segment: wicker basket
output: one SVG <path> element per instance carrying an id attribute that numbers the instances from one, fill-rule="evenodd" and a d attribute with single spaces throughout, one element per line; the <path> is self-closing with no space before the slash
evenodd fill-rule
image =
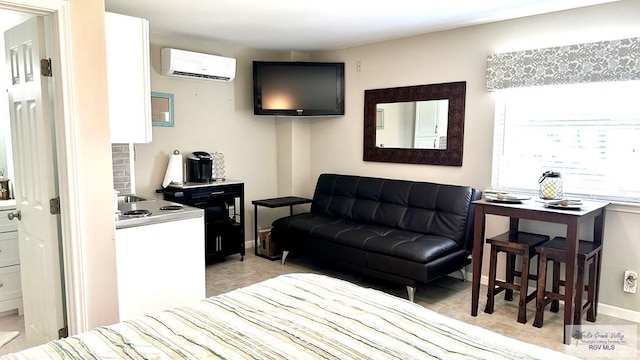
<path id="1" fill-rule="evenodd" d="M 280 250 L 275 242 L 271 240 L 271 229 L 264 229 L 258 231 L 258 254 L 269 257 L 276 257 L 281 255 Z"/>

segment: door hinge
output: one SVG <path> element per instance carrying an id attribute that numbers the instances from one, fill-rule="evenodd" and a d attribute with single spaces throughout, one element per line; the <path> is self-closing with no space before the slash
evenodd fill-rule
<path id="1" fill-rule="evenodd" d="M 52 77 L 52 71 L 51 62 L 51 58 L 47 58 L 49 59 L 41 59 L 40 63 L 41 67 L 41 75 L 47 77 Z"/>
<path id="2" fill-rule="evenodd" d="M 50 214 L 55 215 L 61 214 L 60 213 L 60 199 L 61 198 L 58 197 L 50 199 Z"/>
<path id="3" fill-rule="evenodd" d="M 68 337 L 68 327 L 66 326 L 58 330 L 58 333 L 59 339 L 66 338 Z"/>

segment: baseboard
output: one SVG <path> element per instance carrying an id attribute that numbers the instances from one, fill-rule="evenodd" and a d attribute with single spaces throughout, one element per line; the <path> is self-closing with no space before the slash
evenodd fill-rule
<path id="1" fill-rule="evenodd" d="M 605 304 L 599 303 L 598 306 L 598 314 L 603 314 L 605 315 L 622 319 L 638 323 L 640 323 L 640 312 L 626 309 Z"/>
<path id="2" fill-rule="evenodd" d="M 600 303 L 598 305 L 598 314 L 601 314 L 613 317 L 630 321 L 640 323 L 640 312 L 626 309 L 606 304 Z M 483 275 L 481 278 L 481 285 L 488 285 L 488 276 Z M 466 277 L 468 281 L 472 281 L 472 272 L 466 272 Z M 529 290 L 531 291 L 534 289 L 530 288 Z"/>

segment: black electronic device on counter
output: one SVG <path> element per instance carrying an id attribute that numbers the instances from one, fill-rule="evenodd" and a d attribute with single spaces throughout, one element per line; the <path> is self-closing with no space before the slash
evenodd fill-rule
<path id="1" fill-rule="evenodd" d="M 200 183 L 212 181 L 213 161 L 213 157 L 210 153 L 201 151 L 196 151 L 187 157 L 187 182 L 196 182 Z"/>

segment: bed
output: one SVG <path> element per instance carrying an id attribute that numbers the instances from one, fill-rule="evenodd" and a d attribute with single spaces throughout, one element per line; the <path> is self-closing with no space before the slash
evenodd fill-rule
<path id="1" fill-rule="evenodd" d="M 0 359 L 277 359 L 520 359 L 574 359 L 568 355 L 506 337 L 490 331 L 443 316 L 403 299 L 326 276 L 314 274 L 287 274 L 203 300 L 195 304 L 176 308 L 108 326 L 100 327 L 88 332 L 4 356 Z"/>

